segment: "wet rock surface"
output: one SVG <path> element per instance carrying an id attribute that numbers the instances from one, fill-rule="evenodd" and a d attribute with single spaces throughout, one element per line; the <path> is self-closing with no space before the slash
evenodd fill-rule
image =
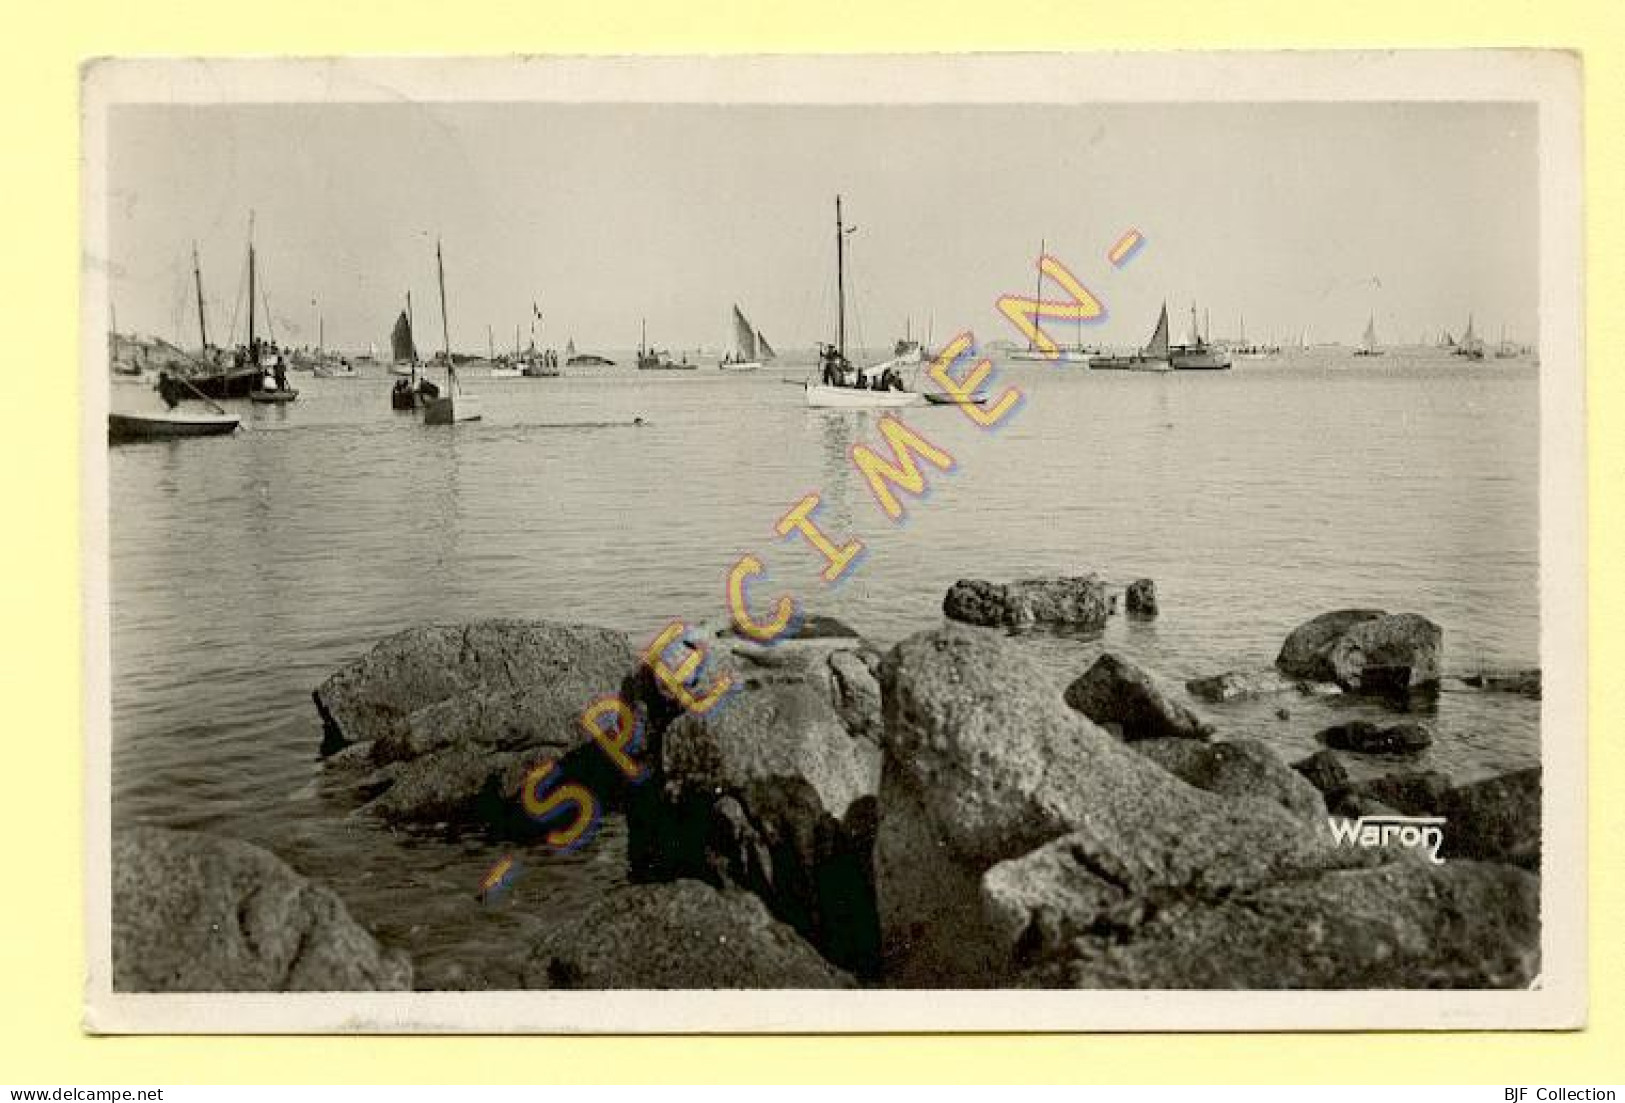
<path id="1" fill-rule="evenodd" d="M 1110 652 L 1102 654 L 1088 671 L 1070 684 L 1064 694 L 1066 703 L 1097 724 L 1117 724 L 1126 741 L 1171 738 L 1205 740 L 1212 735 L 1214 728 L 1183 702 L 1177 688 L 1127 659 Z"/>
<path id="2" fill-rule="evenodd" d="M 1104 629 L 1109 613 L 1106 583 L 1095 575 L 1027 580 L 1006 583 L 997 583 L 980 580 L 959 580 L 948 590 L 943 603 L 943 614 L 951 620 L 982 626 L 1011 628 L 1060 627 L 1084 633 L 1095 633 Z"/>
<path id="3" fill-rule="evenodd" d="M 1331 681 L 1350 691 L 1396 692 L 1438 684 L 1443 632 L 1437 624 L 1417 614 L 1390 614 L 1368 609 L 1351 609 L 1322 614 L 1291 632 L 1277 657 L 1276 666 L 1289 676 L 1317 681 Z"/>

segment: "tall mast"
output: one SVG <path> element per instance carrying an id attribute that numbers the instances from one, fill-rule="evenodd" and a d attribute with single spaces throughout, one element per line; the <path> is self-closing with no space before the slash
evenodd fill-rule
<path id="1" fill-rule="evenodd" d="M 447 313 L 442 254 L 440 242 L 437 238 L 437 268 L 443 328 L 443 351 L 445 355 L 449 382 L 455 383 L 455 372 L 449 346 L 449 322 Z"/>
<path id="2" fill-rule="evenodd" d="M 1046 247 L 1045 241 L 1041 238 L 1040 252 L 1037 265 L 1035 296 L 1035 311 L 1041 311 L 1043 275 L 1042 260 Z M 1035 347 L 1033 338 L 1029 337 L 1028 350 L 1032 351 Z"/>
<path id="3" fill-rule="evenodd" d="M 494 348 L 494 334 L 491 326 L 488 322 L 488 359 L 493 362 L 495 361 Z"/>
<path id="4" fill-rule="evenodd" d="M 412 379 L 416 381 L 416 371 L 418 363 L 418 358 L 416 342 L 416 332 L 411 293 L 410 288 L 406 292 L 406 308 L 408 327 L 411 337 L 411 361 Z"/>
<path id="5" fill-rule="evenodd" d="M 199 325 L 202 348 L 206 351 L 208 346 L 202 282 L 196 242 L 194 240 L 192 250 Z"/>
<path id="6" fill-rule="evenodd" d="M 836 196 L 838 309 L 837 344 L 839 359 L 845 361 L 844 270 L 844 233 L 842 219 L 841 196 Z"/>
<path id="7" fill-rule="evenodd" d="M 256 331 L 255 327 L 256 313 L 255 308 L 256 298 L 255 252 L 253 238 L 254 215 L 251 211 L 249 227 L 248 261 L 249 265 L 248 294 L 249 303 L 248 324 L 248 332 L 250 356 L 254 355 Z M 258 367 L 257 363 L 253 366 Z"/>
<path id="8" fill-rule="evenodd" d="M 318 355 L 323 353 L 325 342 L 325 320 L 318 312 L 318 342 L 317 349 Z"/>

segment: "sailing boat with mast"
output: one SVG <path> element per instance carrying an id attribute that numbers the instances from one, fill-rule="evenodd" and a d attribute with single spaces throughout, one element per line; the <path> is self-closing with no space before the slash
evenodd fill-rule
<path id="1" fill-rule="evenodd" d="M 447 385 L 444 393 L 423 399 L 424 424 L 437 425 L 481 420 L 481 410 L 477 398 L 462 391 L 457 380 L 455 362 L 449 347 L 449 327 L 441 246 L 437 239 L 436 259 L 442 318 L 443 338 L 442 354 L 447 374 Z"/>
<path id="2" fill-rule="evenodd" d="M 392 373 L 398 377 L 391 390 L 391 405 L 394 410 L 411 411 L 417 409 L 423 402 L 439 393 L 437 387 L 427 379 L 418 377 L 419 357 L 414 338 L 411 293 L 407 291 L 405 309 L 399 314 L 391 333 Z"/>
<path id="3" fill-rule="evenodd" d="M 1355 350 L 1354 355 L 1364 357 L 1372 357 L 1384 355 L 1384 351 L 1378 346 L 1373 314 L 1368 316 L 1368 324 L 1362 337 L 1361 345 Z"/>
<path id="4" fill-rule="evenodd" d="M 1010 352 L 1008 359 L 1020 361 L 1038 361 L 1054 363 L 1089 363 L 1092 353 L 1084 348 L 1082 341 L 1082 323 L 1080 318 L 1077 344 L 1070 348 L 1058 345 L 1053 355 L 1039 349 L 1033 339 L 1029 338 L 1027 348 Z M 1045 241 L 1041 239 L 1036 279 L 1035 302 L 1042 304 L 1044 280 L 1043 259 L 1046 254 L 1047 246 Z"/>
<path id="5" fill-rule="evenodd" d="M 1187 345 L 1172 345 L 1169 350 L 1169 359 L 1175 370 L 1225 370 L 1231 367 L 1231 356 L 1227 349 L 1214 345 L 1207 339 L 1206 326 L 1198 328 L 1195 302 L 1191 308 L 1191 339 Z"/>
<path id="6" fill-rule="evenodd" d="M 1166 372 L 1174 370 L 1170 357 L 1168 312 L 1165 302 L 1161 308 L 1158 320 L 1148 344 L 1136 353 L 1124 355 L 1096 355 L 1089 360 L 1089 367 L 1094 370 L 1114 370 L 1152 372 Z"/>
<path id="7" fill-rule="evenodd" d="M 248 322 L 248 345 L 250 361 L 263 373 L 250 388 L 249 397 L 252 402 L 260 404 L 283 404 L 297 400 L 299 391 L 286 385 L 284 353 L 276 347 L 274 340 L 264 349 L 258 338 L 255 323 L 256 315 L 255 308 L 257 280 L 256 251 L 253 238 L 253 218 L 251 214 L 250 221 L 248 260 L 248 285 L 249 299 Z"/>
<path id="8" fill-rule="evenodd" d="M 219 358 L 226 354 L 212 348 L 208 340 L 202 278 L 196 245 L 194 241 L 192 255 L 202 354 L 207 364 L 206 370 L 189 378 L 187 384 L 199 394 L 210 399 L 238 399 L 247 397 L 258 381 L 261 369 L 246 353 L 240 353 L 223 362 Z M 250 318 L 254 317 L 252 296 L 250 302 Z"/>
<path id="9" fill-rule="evenodd" d="M 759 340 L 759 332 L 755 329 L 736 304 L 732 307 L 733 347 L 718 364 L 720 370 L 737 372 L 754 371 L 762 367 L 760 347 L 766 340 Z"/>
<path id="10" fill-rule="evenodd" d="M 820 381 L 808 380 L 804 383 L 805 402 L 809 407 L 830 408 L 893 408 L 921 403 L 924 397 L 918 392 L 902 389 L 900 366 L 920 363 L 919 351 L 862 368 L 855 367 L 846 356 L 844 240 L 854 229 L 843 225 L 841 197 L 836 196 L 837 321 L 835 344 L 822 346 L 820 351 L 821 375 Z"/>
<path id="11" fill-rule="evenodd" d="M 1460 342 L 1456 348 L 1454 354 L 1472 360 L 1478 361 L 1483 359 L 1484 355 L 1483 341 L 1475 334 L 1473 316 L 1470 312 L 1466 330 Z"/>

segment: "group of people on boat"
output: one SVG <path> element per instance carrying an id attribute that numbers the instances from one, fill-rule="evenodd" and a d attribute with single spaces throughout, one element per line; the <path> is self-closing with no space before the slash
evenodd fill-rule
<path id="1" fill-rule="evenodd" d="M 822 368 L 822 381 L 827 386 L 882 391 L 902 391 L 906 388 L 900 373 L 894 365 L 887 365 L 882 371 L 866 375 L 863 371 L 854 368 L 833 344 L 820 344 L 819 357 Z"/>

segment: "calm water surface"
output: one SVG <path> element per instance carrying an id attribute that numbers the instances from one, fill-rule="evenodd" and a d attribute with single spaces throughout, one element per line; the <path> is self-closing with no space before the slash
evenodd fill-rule
<path id="1" fill-rule="evenodd" d="M 1145 376 L 1026 364 L 1000 366 L 1028 399 L 1005 429 L 984 434 L 952 408 L 913 408 L 903 416 L 957 459 L 900 526 L 885 520 L 847 458 L 854 443 L 876 441 L 876 414 L 804 409 L 797 368 L 734 377 L 710 370 L 666 375 L 612 369 L 555 380 L 468 380 L 484 400 L 485 422 L 437 429 L 388 408 L 389 379 L 324 380 L 296 374 L 300 400 L 288 408 L 241 407 L 246 427 L 234 437 L 113 447 L 110 459 L 115 821 L 206 828 L 259 842 L 341 894 L 361 922 L 414 954 L 421 985 L 510 985 L 533 938 L 621 874 L 625 840 L 613 822 L 593 845 L 566 859 L 528 855 L 533 865 L 501 906 L 478 904 L 473 888 L 502 849 L 482 839 L 399 832 L 349 815 L 315 787 L 320 726 L 309 693 L 330 671 L 410 624 L 501 616 L 589 621 L 645 636 L 673 617 L 720 619 L 725 571 L 742 551 L 757 551 L 777 584 L 884 644 L 940 622 L 941 595 L 954 580 L 1084 573 L 1157 580 L 1163 617 L 1143 626 L 1114 619 L 1103 642 L 1178 678 L 1269 665 L 1286 632 L 1315 613 L 1356 604 L 1423 613 L 1445 626 L 1447 668 L 1538 666 L 1538 379 L 1528 361 L 1467 363 L 1420 353 L 1361 363 L 1342 350 L 1318 350 L 1289 360 L 1240 364 L 1232 372 Z M 1443 694 L 1433 717 L 1438 742 L 1420 762 L 1466 779 L 1538 762 L 1538 703 L 1503 695 Z M 1292 700 L 1285 720 L 1273 702 L 1208 709 L 1226 732 L 1263 737 L 1293 758 L 1313 748 L 1317 729 L 1377 706 Z M 822 585 L 807 546 L 775 538 L 774 521 L 807 490 L 822 494 L 820 521 L 832 535 L 863 538 L 870 554 L 840 586 Z M 1042 637 L 1024 643 L 1061 679 L 1084 671 L 1103 643 Z M 114 385 L 115 409 L 146 400 L 137 387 Z"/>

